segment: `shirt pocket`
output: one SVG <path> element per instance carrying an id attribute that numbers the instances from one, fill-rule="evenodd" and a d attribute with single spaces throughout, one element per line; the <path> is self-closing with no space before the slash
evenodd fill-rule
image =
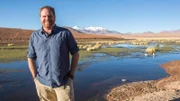
<path id="1" fill-rule="evenodd" d="M 38 56 L 39 56 L 47 50 L 47 43 L 46 42 L 48 41 L 44 40 L 41 40 L 36 43 L 35 44 L 35 51 L 37 55 Z"/>
<path id="2" fill-rule="evenodd" d="M 58 39 L 51 40 L 50 47 L 51 51 L 57 55 L 58 57 L 60 54 L 60 53 L 63 41 L 64 41 L 64 40 L 60 38 Z"/>

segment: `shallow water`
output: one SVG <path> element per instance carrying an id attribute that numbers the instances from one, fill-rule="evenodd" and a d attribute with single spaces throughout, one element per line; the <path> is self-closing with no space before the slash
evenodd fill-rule
<path id="1" fill-rule="evenodd" d="M 144 45 L 139 45 L 127 44 L 116 44 L 110 47 L 112 47 L 125 48 L 146 48 L 148 46 Z"/>
<path id="2" fill-rule="evenodd" d="M 168 53 L 170 54 L 164 53 L 157 53 L 155 57 L 150 56 L 145 58 L 144 53 L 136 52 L 126 56 L 113 56 L 105 54 L 98 53 L 93 55 L 92 57 L 88 57 L 85 62 L 80 61 L 79 64 L 77 71 L 75 75 L 74 85 L 75 91 L 75 95 L 76 101 L 93 101 L 97 98 L 97 101 L 103 101 L 102 96 L 106 91 L 114 86 L 118 85 L 123 84 L 122 79 L 126 79 L 128 81 L 126 82 L 131 82 L 145 80 L 153 80 L 162 78 L 168 76 L 164 69 L 160 67 L 160 63 L 161 64 L 174 60 L 180 60 L 180 53 L 178 52 Z M 25 61 L 13 61 L 15 62 L 5 63 L 1 63 L 0 66 L 0 80 L 0 101 L 38 101 L 36 93 L 35 86 L 28 68 L 27 62 Z"/>

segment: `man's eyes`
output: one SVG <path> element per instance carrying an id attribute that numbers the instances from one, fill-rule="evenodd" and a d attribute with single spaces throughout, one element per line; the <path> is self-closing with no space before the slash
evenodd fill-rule
<path id="1" fill-rule="evenodd" d="M 42 16 L 45 17 L 53 17 L 50 15 L 48 16 Z"/>

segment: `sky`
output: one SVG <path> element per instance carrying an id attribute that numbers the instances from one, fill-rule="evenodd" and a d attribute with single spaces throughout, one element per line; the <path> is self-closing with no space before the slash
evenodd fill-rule
<path id="1" fill-rule="evenodd" d="M 39 9 L 43 6 L 47 5 L 51 6 L 55 8 L 56 16 L 56 24 L 61 27 L 66 26 L 70 27 L 77 26 L 82 28 L 91 27 L 89 26 L 98 27 L 103 27 L 112 30 L 118 31 L 122 33 L 132 32 L 133 33 L 140 33 L 149 31 L 154 32 L 158 32 L 168 30 L 168 31 L 172 30 L 176 30 L 180 29 L 180 0 L 0 0 L 0 27 L 16 28 L 37 30 L 42 26 L 40 22 L 39 13 Z"/>

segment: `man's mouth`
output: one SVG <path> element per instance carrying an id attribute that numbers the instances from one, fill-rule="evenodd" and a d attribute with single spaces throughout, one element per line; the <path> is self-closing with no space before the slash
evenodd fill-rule
<path id="1" fill-rule="evenodd" d="M 51 24 L 51 22 L 49 21 L 47 22 L 44 23 L 46 24 Z"/>

